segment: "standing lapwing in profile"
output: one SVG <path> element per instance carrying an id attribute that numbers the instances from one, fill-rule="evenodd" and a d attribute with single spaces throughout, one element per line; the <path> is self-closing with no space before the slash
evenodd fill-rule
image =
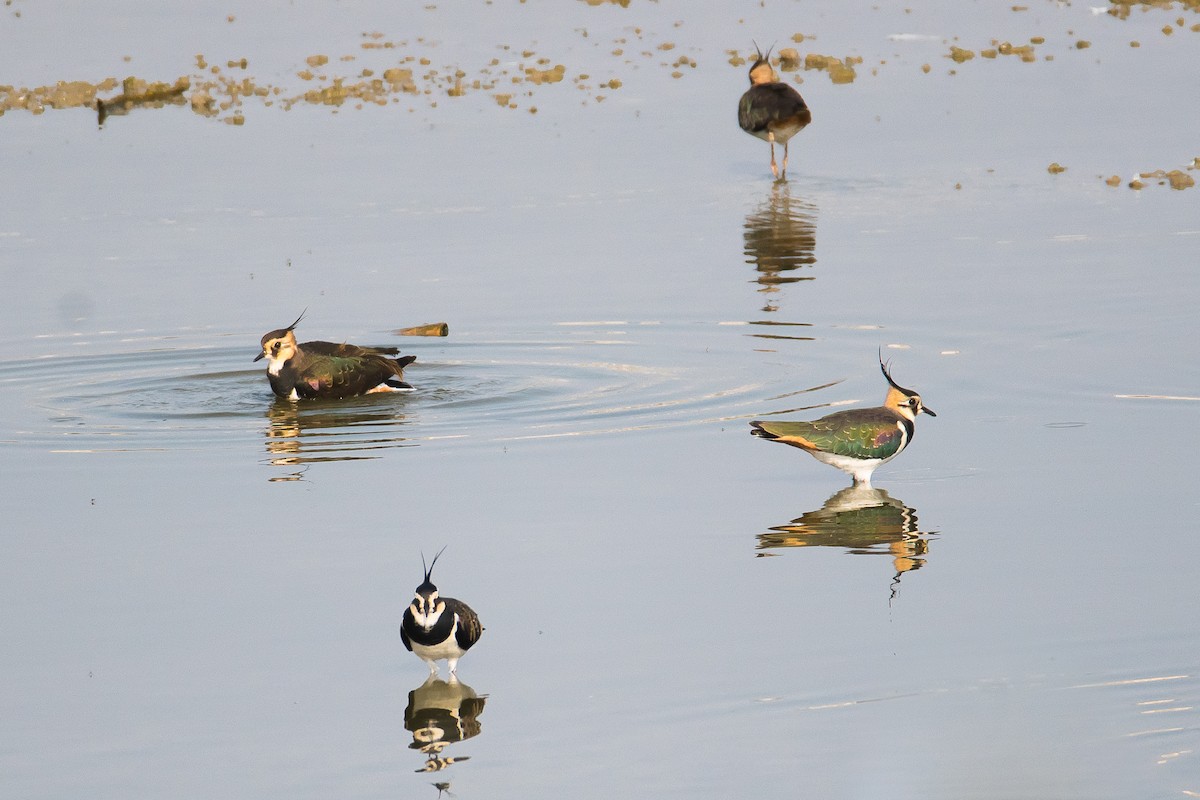
<path id="1" fill-rule="evenodd" d="M 340 344 L 322 341 L 298 343 L 293 331 L 303 317 L 303 313 L 290 326 L 264 334 L 261 341 L 262 350 L 253 361 L 269 358 L 267 373 L 272 390 L 278 397 L 292 400 L 318 398 L 337 399 L 378 392 L 399 391 L 412 391 L 413 387 L 403 380 L 403 368 L 415 361 L 415 356 L 392 357 L 400 353 L 397 347 L 365 347 L 344 343 Z"/>
<path id="2" fill-rule="evenodd" d="M 936 417 L 935 412 L 924 406 L 918 394 L 895 383 L 881 357 L 880 367 L 890 386 L 882 407 L 854 409 L 834 413 L 813 421 L 751 421 L 753 435 L 801 448 L 817 459 L 850 474 L 855 485 L 870 486 L 872 471 L 901 453 L 914 437 L 916 416 L 922 412 Z"/>
<path id="3" fill-rule="evenodd" d="M 803 98 L 791 85 L 778 81 L 770 62 L 770 48 L 765 56 L 756 46 L 757 59 L 749 69 L 750 89 L 745 92 L 739 101 L 738 118 L 740 127 L 748 133 L 766 141 L 771 145 L 771 170 L 776 179 L 785 179 L 788 161 L 788 140 L 811 122 L 811 113 Z M 776 141 L 783 145 L 784 153 L 781 172 L 777 167 L 774 148 Z"/>
<path id="4" fill-rule="evenodd" d="M 444 549 L 438 552 L 425 570 L 423 583 L 416 588 L 414 598 L 403 614 L 400 632 L 405 647 L 429 664 L 431 676 L 437 673 L 436 661 L 446 659 L 452 679 L 456 678 L 457 662 L 479 639 L 483 631 L 478 615 L 466 604 L 456 599 L 440 596 L 437 588 L 431 581 L 431 571 Z"/>

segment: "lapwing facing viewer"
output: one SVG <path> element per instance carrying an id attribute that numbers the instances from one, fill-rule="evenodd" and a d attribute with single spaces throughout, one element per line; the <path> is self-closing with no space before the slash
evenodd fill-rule
<path id="1" fill-rule="evenodd" d="M 400 352 L 397 347 L 364 347 L 343 343 L 339 344 L 323 341 L 297 342 L 293 331 L 303 317 L 303 313 L 290 326 L 264 334 L 261 341 L 262 351 L 253 360 L 269 359 L 267 373 L 272 390 L 279 398 L 292 399 L 330 398 L 335 399 L 386 391 L 412 391 L 414 387 L 403 381 L 403 368 L 416 360 L 414 355 L 392 358 Z"/>
<path id="2" fill-rule="evenodd" d="M 429 664 L 431 676 L 438 673 L 436 661 L 446 659 L 451 677 L 455 679 L 458 660 L 479 640 L 483 630 L 477 614 L 466 604 L 456 599 L 440 596 L 437 588 L 431 581 L 431 572 L 444 548 L 433 559 L 425 570 L 423 583 L 416 588 L 414 598 L 403 614 L 400 632 L 405 647 Z"/>
<path id="3" fill-rule="evenodd" d="M 756 47 L 757 59 L 749 69 L 751 88 L 743 94 L 739 102 L 738 117 L 740 127 L 748 133 L 771 144 L 771 170 L 776 179 L 785 179 L 788 160 L 788 140 L 811 122 L 811 113 L 801 95 L 791 85 L 777 80 L 775 73 L 770 63 L 770 48 L 764 56 Z M 774 148 L 776 141 L 783 145 L 784 153 L 781 172 L 777 167 Z"/>
<path id="4" fill-rule="evenodd" d="M 895 383 L 881 358 L 880 367 L 890 386 L 882 407 L 847 410 L 833 413 L 814 421 L 751 421 L 752 435 L 801 448 L 817 459 L 850 474 L 855 485 L 870 486 L 871 475 L 878 466 L 891 460 L 904 450 L 914 437 L 916 416 L 922 412 L 936 417 L 935 412 L 924 406 L 918 394 Z"/>

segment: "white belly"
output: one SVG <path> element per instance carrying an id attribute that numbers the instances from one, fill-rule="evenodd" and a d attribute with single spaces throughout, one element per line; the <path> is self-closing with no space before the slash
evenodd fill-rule
<path id="1" fill-rule="evenodd" d="M 428 646 L 412 642 L 413 652 L 422 659 L 430 661 L 454 658 L 459 658 L 466 652 L 458 646 L 456 639 L 452 635 L 448 640 L 438 645 Z"/>
<path id="2" fill-rule="evenodd" d="M 819 451 L 809 450 L 810 454 L 822 462 L 852 474 L 864 470 L 872 470 L 892 457 L 885 459 L 878 458 L 864 459 Z"/>

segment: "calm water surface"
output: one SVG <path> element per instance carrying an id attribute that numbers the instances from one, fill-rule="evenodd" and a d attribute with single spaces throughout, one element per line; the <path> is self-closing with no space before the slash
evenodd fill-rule
<path id="1" fill-rule="evenodd" d="M 88 109 L 5 112 L 0 253 L 0 472 L 3 483 L 0 786 L 8 797 L 496 797 L 1162 798 L 1200 795 L 1200 640 L 1194 604 L 1200 561 L 1190 447 L 1175 440 L 1200 422 L 1200 373 L 1195 356 L 1200 190 L 1125 186 L 1137 171 L 1185 169 L 1197 155 L 1198 108 L 1167 89 L 1200 81 L 1200 16 L 1181 8 L 1136 10 L 1124 21 L 1082 6 L 936 3 L 910 12 L 843 3 L 690 4 L 482 3 L 397 10 L 385 4 L 197 4 L 181 11 L 129 1 L 95 12 L 10 4 L 0 25 L 0 83 L 32 87 L 68 80 L 204 78 L 195 56 L 296 96 L 335 77 L 409 64 L 419 91 L 379 105 L 244 102 L 240 126 L 171 106 L 97 121 Z M 768 414 L 803 417 L 881 401 L 880 347 L 899 383 L 916 388 L 937 413 L 867 492 L 800 452 L 751 439 L 746 421 Z M 419 359 L 407 373 L 416 393 L 297 405 L 274 401 L 255 356 L 260 336 L 308 308 L 301 337 L 398 345 Z M 788 184 L 771 184 L 765 145 L 737 130 L 733 116 L 751 40 L 861 61 L 850 84 L 800 70 L 815 123 L 793 141 Z M 481 613 L 487 632 L 460 666 L 461 685 L 434 682 L 398 639 L 398 623 L 426 557 L 446 545 L 435 581 Z M 976 50 L 1040 36 L 1035 58 L 949 59 L 950 45 Z M 396 338 L 397 327 L 446 320 L 449 338 Z M 504 69 L 514 109 L 471 81 Z M 510 80 L 563 63 L 564 81 Z M 464 96 L 448 95 L 460 67 Z"/>

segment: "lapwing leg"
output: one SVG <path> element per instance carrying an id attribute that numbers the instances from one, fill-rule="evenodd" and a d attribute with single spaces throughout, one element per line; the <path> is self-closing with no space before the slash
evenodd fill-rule
<path id="1" fill-rule="evenodd" d="M 784 153 L 782 169 L 782 178 L 786 180 L 786 173 L 788 162 L 788 142 L 785 141 L 783 147 L 784 145 Z"/>
<path id="2" fill-rule="evenodd" d="M 438 675 L 438 668 L 435 660 L 426 660 L 430 670 L 430 677 Z"/>
<path id="3" fill-rule="evenodd" d="M 458 660 L 457 658 L 449 658 L 447 662 L 451 679 L 456 679 L 456 672 Z"/>
<path id="4" fill-rule="evenodd" d="M 768 133 L 768 141 L 770 145 L 770 153 L 771 157 L 770 164 L 774 178 L 778 178 L 778 174 L 777 165 L 775 157 L 774 144 L 774 137 L 772 133 Z"/>

